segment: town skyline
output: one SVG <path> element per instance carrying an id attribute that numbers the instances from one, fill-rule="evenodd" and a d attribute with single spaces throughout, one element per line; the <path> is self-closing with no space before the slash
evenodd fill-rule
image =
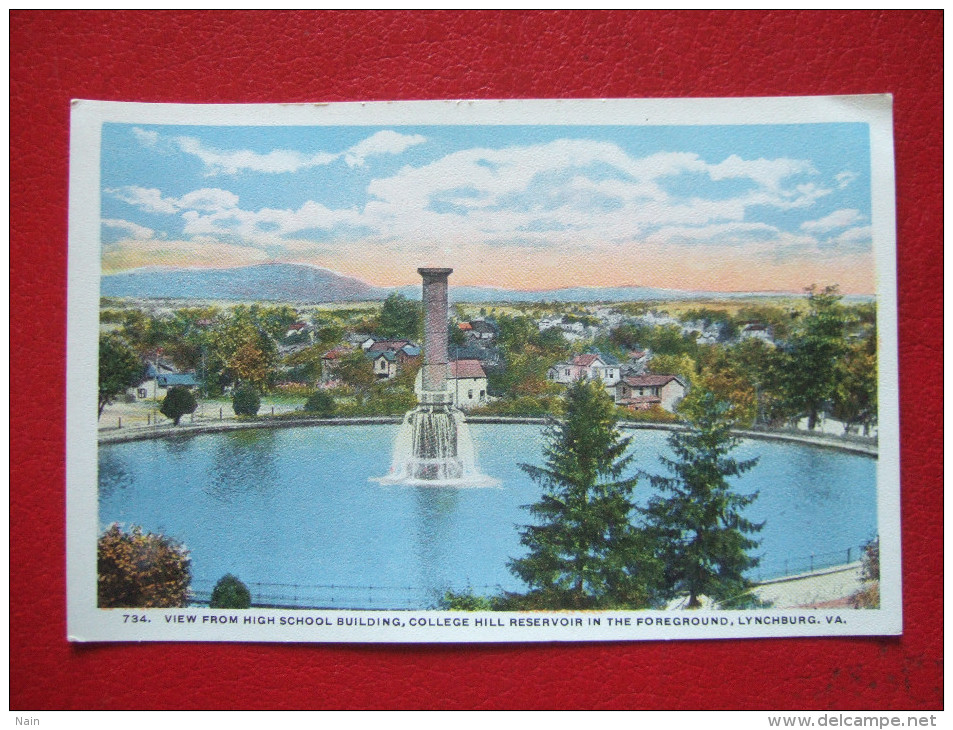
<path id="1" fill-rule="evenodd" d="M 866 123 L 635 127 L 607 126 L 214 127 L 106 123 L 102 131 L 101 200 L 102 272 L 112 274 L 147 268 L 232 268 L 262 263 L 298 263 L 324 269 L 380 287 L 413 285 L 418 265 L 452 266 L 455 286 L 477 286 L 526 291 L 587 287 L 650 287 L 688 291 L 802 291 L 807 284 L 838 284 L 845 294 L 872 294 L 876 287 L 871 224 L 869 135 Z"/>

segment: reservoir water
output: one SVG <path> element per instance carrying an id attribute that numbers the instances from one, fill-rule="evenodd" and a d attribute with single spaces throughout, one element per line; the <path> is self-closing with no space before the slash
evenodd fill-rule
<path id="1" fill-rule="evenodd" d="M 430 608 L 449 588 L 485 594 L 525 588 L 507 569 L 507 560 L 524 554 L 516 527 L 531 520 L 525 506 L 538 500 L 541 489 L 519 469 L 519 462 L 541 464 L 543 439 L 539 426 L 471 424 L 470 429 L 482 472 L 500 483 L 496 486 L 462 488 L 381 484 L 371 480 L 388 473 L 397 426 L 333 426 L 251 430 L 158 439 L 100 446 L 99 455 L 99 530 L 114 522 L 164 534 L 184 543 L 192 555 L 193 589 L 200 600 L 226 572 L 236 575 L 252 588 L 253 600 L 275 605 L 340 608 Z M 745 515 L 766 524 L 760 536 L 761 577 L 846 561 L 848 548 L 857 559 L 860 545 L 876 535 L 876 459 L 793 443 L 753 440 L 744 442 L 734 454 L 739 458 L 761 457 L 757 467 L 735 481 L 738 492 L 761 494 Z M 670 455 L 665 431 L 632 430 L 633 469 L 664 475 L 659 455 Z M 652 492 L 644 478 L 635 490 L 641 502 Z"/>

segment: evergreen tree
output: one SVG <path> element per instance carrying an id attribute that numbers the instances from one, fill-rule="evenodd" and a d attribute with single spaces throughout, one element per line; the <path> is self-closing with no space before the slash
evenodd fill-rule
<path id="1" fill-rule="evenodd" d="M 226 574 L 215 585 L 210 597 L 209 608 L 216 608 L 246 609 L 251 607 L 251 598 L 250 591 L 244 583 L 232 574 Z"/>
<path id="2" fill-rule="evenodd" d="M 839 362 L 846 352 L 845 328 L 846 318 L 837 286 L 830 286 L 820 290 L 812 286 L 807 289 L 809 310 L 798 329 L 788 342 L 788 354 L 789 360 L 785 369 L 785 388 L 787 401 L 794 414 L 808 417 L 808 428 L 813 431 L 825 406 L 834 396 L 838 378 Z"/>
<path id="3" fill-rule="evenodd" d="M 187 414 L 194 413 L 197 408 L 197 402 L 191 391 L 184 387 L 180 386 L 175 386 L 170 388 L 161 405 L 160 412 L 165 416 L 173 421 L 174 425 L 178 426 L 182 416 Z"/>
<path id="4" fill-rule="evenodd" d="M 537 524 L 521 527 L 521 543 L 530 551 L 526 557 L 510 561 L 510 569 L 532 588 L 528 595 L 507 597 L 509 608 L 587 609 L 620 607 L 633 608 L 645 607 L 650 601 L 652 559 L 642 533 L 630 522 L 635 510 L 631 497 L 637 478 L 624 475 L 633 457 L 624 455 L 630 439 L 619 436 L 615 408 L 601 381 L 578 380 L 567 389 L 562 420 L 551 422 L 547 431 L 548 443 L 544 449 L 545 465 L 541 467 L 523 464 L 521 468 L 545 490 L 540 501 L 528 507 Z"/>
<path id="5" fill-rule="evenodd" d="M 743 574 L 759 562 L 748 553 L 760 543 L 748 536 L 760 531 L 763 526 L 742 517 L 743 510 L 757 499 L 757 493 L 745 497 L 734 492 L 728 479 L 748 471 L 756 465 L 757 459 L 739 461 L 729 455 L 739 442 L 730 432 L 735 424 L 730 403 L 720 400 L 711 391 L 697 395 L 683 413 L 687 420 L 687 429 L 673 433 L 668 440 L 676 458 L 661 460 L 673 477 L 651 476 L 651 481 L 660 494 L 651 498 L 644 512 L 647 530 L 655 543 L 657 555 L 664 567 L 663 598 L 688 594 L 688 608 L 699 608 L 702 595 L 712 598 L 727 608 L 739 607 L 753 601 L 747 594 L 752 585 Z"/>
<path id="6" fill-rule="evenodd" d="M 238 387 L 233 394 L 232 405 L 234 413 L 239 416 L 256 416 L 260 408 L 261 402 L 259 392 L 251 385 L 245 384 Z"/>

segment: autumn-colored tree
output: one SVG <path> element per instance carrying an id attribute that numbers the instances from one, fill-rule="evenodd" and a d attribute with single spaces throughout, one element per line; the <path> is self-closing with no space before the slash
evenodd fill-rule
<path id="1" fill-rule="evenodd" d="M 262 350 L 254 340 L 247 340 L 239 345 L 228 360 L 228 367 L 237 382 L 249 384 L 260 388 L 266 383 L 269 373 L 268 363 Z"/>
<path id="2" fill-rule="evenodd" d="M 837 379 L 834 390 L 832 415 L 844 423 L 845 431 L 856 425 L 862 425 L 866 434 L 877 419 L 878 386 L 876 339 L 875 334 L 865 341 L 852 344 L 837 365 Z"/>
<path id="3" fill-rule="evenodd" d="M 713 393 L 717 399 L 728 405 L 727 416 L 733 420 L 738 427 L 750 427 L 755 421 L 757 414 L 757 397 L 753 387 L 742 375 L 728 367 L 715 370 L 705 370 L 694 379 L 694 386 L 680 403 L 678 409 L 682 413 L 691 413 L 699 408 L 698 400 Z"/>
<path id="4" fill-rule="evenodd" d="M 124 608 L 185 607 L 191 578 L 189 552 L 182 545 L 163 535 L 143 532 L 141 527 L 134 525 L 129 533 L 125 532 L 116 524 L 112 524 L 98 540 L 98 607 L 103 608 Z"/>

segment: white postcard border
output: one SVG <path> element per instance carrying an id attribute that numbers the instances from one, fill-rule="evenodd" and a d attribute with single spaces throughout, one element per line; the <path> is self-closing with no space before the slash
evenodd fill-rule
<path id="1" fill-rule="evenodd" d="M 66 465 L 68 638 L 73 641 L 241 641 L 264 642 L 512 642 L 889 635 L 902 633 L 901 591 L 895 191 L 892 128 L 892 99 L 888 94 L 838 97 L 727 98 L 648 100 L 553 100 L 441 101 L 258 105 L 191 105 L 74 101 L 71 117 L 67 353 L 67 438 Z M 97 462 L 96 386 L 100 261 L 100 145 L 102 124 L 109 122 L 192 125 L 474 125 L 478 124 L 595 125 L 635 125 L 778 124 L 829 122 L 864 122 L 870 127 L 872 216 L 877 277 L 879 392 L 878 524 L 881 543 L 881 608 L 862 610 L 822 610 L 533 612 L 355 611 L 256 609 L 240 611 L 205 609 L 100 609 L 96 608 Z"/>

